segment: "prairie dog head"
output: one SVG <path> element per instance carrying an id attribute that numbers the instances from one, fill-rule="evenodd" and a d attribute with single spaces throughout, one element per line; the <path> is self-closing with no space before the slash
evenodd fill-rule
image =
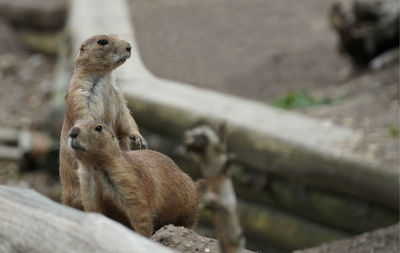
<path id="1" fill-rule="evenodd" d="M 73 150 L 75 155 L 78 160 L 87 160 L 93 163 L 96 161 L 101 161 L 106 158 L 117 154 L 121 152 L 118 141 L 113 131 L 103 124 L 98 122 L 83 120 L 78 120 L 76 124 L 73 126 L 69 132 L 68 143 L 69 147 Z"/>
<path id="2" fill-rule="evenodd" d="M 94 72 L 100 72 L 111 71 L 124 63 L 131 55 L 131 45 L 127 42 L 118 38 L 117 36 L 113 35 L 97 35 L 88 39 L 81 44 L 79 52 L 75 61 L 75 68 L 89 73 Z"/>
<path id="3" fill-rule="evenodd" d="M 225 170 L 229 161 L 233 158 L 227 151 L 226 143 L 227 135 L 227 131 L 225 123 L 220 125 L 217 133 L 210 127 L 206 125 L 199 126 L 190 130 L 186 131 L 184 137 L 184 145 L 186 153 L 190 153 L 194 155 L 198 161 L 202 164 L 204 168 L 202 169 L 205 176 L 209 176 L 214 175 L 220 170 Z"/>

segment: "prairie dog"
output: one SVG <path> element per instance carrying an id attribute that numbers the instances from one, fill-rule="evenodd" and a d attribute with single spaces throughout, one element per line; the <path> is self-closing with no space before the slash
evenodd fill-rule
<path id="1" fill-rule="evenodd" d="M 102 123 L 80 120 L 70 129 L 68 143 L 78 161 L 78 172 L 80 183 L 81 197 L 85 211 L 100 212 L 131 227 L 137 232 L 149 238 L 154 231 L 165 225 L 170 224 L 191 228 L 196 224 L 198 200 L 196 186 L 190 177 L 186 174 L 168 157 L 155 151 L 148 150 L 126 151 L 121 150 L 117 139 L 112 130 Z"/>
<path id="2" fill-rule="evenodd" d="M 111 35 L 97 35 L 90 38 L 81 44 L 80 50 L 75 62 L 75 68 L 65 98 L 65 104 L 66 108 L 63 126 L 60 139 L 60 164 L 59 169 L 62 186 L 62 199 L 64 204 L 80 209 L 83 209 L 79 194 L 79 183 L 77 175 L 77 163 L 67 145 L 68 133 L 71 127 L 80 119 L 92 120 L 99 121 L 111 128 L 118 138 L 120 147 L 124 150 L 130 150 L 130 140 L 134 141 L 141 146 L 147 147 L 147 143 L 138 131 L 138 127 L 135 121 L 132 117 L 122 94 L 116 84 L 112 76 L 112 71 L 116 68 L 124 63 L 131 55 L 131 47 L 129 43 L 119 39 L 115 36 Z"/>

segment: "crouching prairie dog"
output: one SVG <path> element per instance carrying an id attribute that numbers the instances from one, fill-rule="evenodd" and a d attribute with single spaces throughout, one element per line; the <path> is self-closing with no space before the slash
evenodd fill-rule
<path id="1" fill-rule="evenodd" d="M 167 224 L 171 224 L 191 228 L 196 224 L 197 216 L 198 199 L 196 186 L 190 177 L 186 174 L 168 157 L 158 152 L 149 150 L 125 151 L 121 150 L 118 140 L 111 129 L 102 123 L 81 120 L 69 131 L 69 145 L 73 151 L 79 165 L 78 173 L 80 182 L 81 197 L 85 211 L 100 212 L 131 227 L 137 232 L 147 237 L 151 236 L 152 232 Z"/>
<path id="2" fill-rule="evenodd" d="M 139 132 L 137 124 L 131 115 L 124 98 L 112 76 L 112 71 L 124 63 L 131 56 L 131 47 L 129 43 L 119 39 L 115 36 L 111 35 L 98 35 L 90 38 L 81 44 L 79 53 L 75 61 L 75 68 L 65 98 L 65 116 L 60 139 L 60 164 L 59 169 L 62 186 L 62 199 L 64 204 L 80 209 L 83 209 L 79 194 L 79 184 L 77 174 L 77 163 L 72 155 L 67 143 L 68 133 L 77 120 L 92 120 L 101 122 L 112 130 L 116 135 L 119 142 L 119 146 L 124 150 L 130 150 L 130 141 L 133 140 L 139 145 L 147 148 L 147 144 L 145 140 Z"/>

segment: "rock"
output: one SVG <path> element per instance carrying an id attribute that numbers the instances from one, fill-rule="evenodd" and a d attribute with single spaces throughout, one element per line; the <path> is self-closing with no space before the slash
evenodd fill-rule
<path id="1" fill-rule="evenodd" d="M 151 239 L 164 245 L 184 253 L 214 252 L 218 252 L 218 244 L 217 240 L 210 238 L 204 237 L 189 229 L 182 227 L 177 227 L 173 225 L 167 225 L 160 229 L 153 235 Z M 245 250 L 245 253 L 250 253 L 253 251 Z"/>
<path id="2" fill-rule="evenodd" d="M 206 252 L 206 248 L 211 252 L 218 252 L 218 244 L 217 240 L 205 237 L 199 235 L 193 231 L 183 227 L 176 227 L 173 225 L 167 225 L 160 229 L 153 235 L 151 239 L 164 245 L 177 250 L 184 253 Z"/>

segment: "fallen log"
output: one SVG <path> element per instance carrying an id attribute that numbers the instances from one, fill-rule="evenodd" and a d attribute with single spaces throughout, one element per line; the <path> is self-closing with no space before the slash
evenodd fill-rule
<path id="1" fill-rule="evenodd" d="M 66 252 L 91 252 L 104 253 L 108 252 L 133 253 L 144 253 L 148 252 L 171 253 L 176 252 L 151 241 L 129 230 L 123 226 L 99 214 L 89 213 L 85 213 L 62 205 L 52 201 L 32 190 L 4 186 L 0 186 L 0 251 L 5 253 L 12 252 L 50 253 L 57 252 L 61 253 Z"/>

